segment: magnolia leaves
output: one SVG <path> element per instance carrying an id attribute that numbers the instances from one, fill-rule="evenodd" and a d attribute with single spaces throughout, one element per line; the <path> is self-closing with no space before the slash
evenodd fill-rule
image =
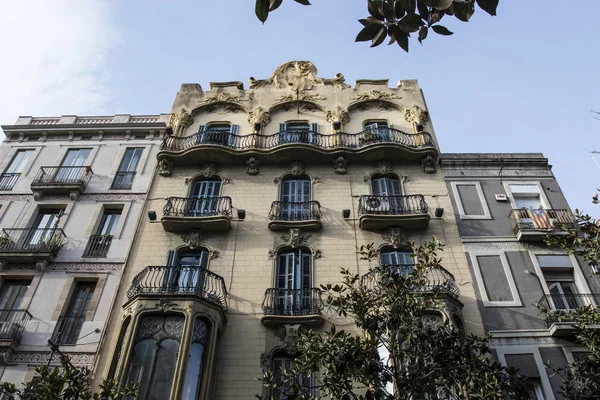
<path id="1" fill-rule="evenodd" d="M 268 17 L 269 13 L 277 9 L 282 4 L 283 0 L 256 0 L 255 13 L 258 19 L 264 24 Z M 310 5 L 309 0 L 293 0 L 303 5 Z"/>

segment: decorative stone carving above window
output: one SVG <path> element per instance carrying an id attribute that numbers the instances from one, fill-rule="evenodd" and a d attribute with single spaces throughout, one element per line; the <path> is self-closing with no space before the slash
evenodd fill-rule
<path id="1" fill-rule="evenodd" d="M 375 168 L 376 172 L 377 172 L 381 174 L 385 174 L 392 173 L 393 171 L 392 164 L 390 161 L 384 160 L 380 160 L 382 161 L 378 161 Z"/>
<path id="2" fill-rule="evenodd" d="M 348 165 L 349 161 L 347 157 L 339 156 L 333 160 L 333 168 L 335 173 L 338 174 L 346 174 L 348 170 Z"/>
<path id="3" fill-rule="evenodd" d="M 306 90 L 310 90 L 315 84 L 329 85 L 343 89 L 349 87 L 345 82 L 344 76 L 340 73 L 336 74 L 333 79 L 325 79 L 317 77 L 317 68 L 309 61 L 291 61 L 278 67 L 273 73 L 270 78 L 262 80 L 258 80 L 252 77 L 249 78 L 249 88 L 256 89 L 271 85 L 279 89 L 289 88 L 294 92 L 302 92 Z"/>
<path id="4" fill-rule="evenodd" d="M 171 160 L 167 159 L 161 159 L 159 162 L 159 172 L 158 170 L 159 175 L 163 176 L 164 177 L 171 176 L 173 172 L 174 164 Z"/>
<path id="5" fill-rule="evenodd" d="M 246 173 L 249 175 L 258 175 L 260 171 L 260 169 L 261 161 L 255 157 L 251 157 L 245 162 L 246 166 Z"/>
<path id="6" fill-rule="evenodd" d="M 373 88 L 372 90 L 357 94 L 355 97 L 351 97 L 350 100 L 364 101 L 367 100 L 387 100 L 400 99 L 402 98 L 393 93 L 389 93 L 380 91 Z"/>
<path id="7" fill-rule="evenodd" d="M 306 332 L 306 328 L 301 324 L 285 324 L 279 326 L 277 330 L 276 335 L 278 337 L 280 342 L 283 342 L 283 347 L 288 354 L 292 354 L 295 353 L 297 343 L 302 333 Z"/>
<path id="8" fill-rule="evenodd" d="M 208 95 L 201 101 L 205 103 L 220 102 L 226 102 L 239 103 L 243 101 L 248 101 L 244 97 L 244 95 L 236 95 L 226 92 L 222 92 L 211 95 Z"/>
<path id="9" fill-rule="evenodd" d="M 258 107 L 253 111 L 248 114 L 248 121 L 252 129 L 255 123 L 260 123 L 262 127 L 266 126 L 271 122 L 271 118 L 270 113 L 266 111 L 260 107 Z"/>
<path id="10" fill-rule="evenodd" d="M 204 246 L 206 239 L 203 235 L 199 230 L 189 232 L 191 233 L 184 235 L 180 236 L 182 240 L 187 246 L 190 250 L 194 250 Z"/>
<path id="11" fill-rule="evenodd" d="M 193 118 L 184 108 L 180 108 L 178 111 L 172 114 L 169 121 L 169 125 L 173 130 L 173 132 L 178 133 L 179 128 L 185 129 L 186 128 L 193 124 Z"/>
<path id="12" fill-rule="evenodd" d="M 277 102 L 300 101 L 311 101 L 316 102 L 320 100 L 326 100 L 327 98 L 321 95 L 317 94 L 313 94 L 302 92 L 304 93 L 291 93 L 282 95 L 274 100 Z"/>
<path id="13" fill-rule="evenodd" d="M 339 106 L 335 106 L 332 110 L 328 110 L 326 113 L 326 118 L 328 122 L 333 123 L 335 122 L 339 122 L 343 124 L 347 124 L 350 120 L 350 116 L 348 111 Z"/>
<path id="14" fill-rule="evenodd" d="M 401 247 L 405 247 L 409 245 L 408 239 L 406 233 L 400 228 L 395 227 L 391 227 L 386 230 L 381 236 L 384 242 L 390 246 L 395 249 Z"/>
<path id="15" fill-rule="evenodd" d="M 286 233 L 279 236 L 283 239 L 286 244 L 292 248 L 295 248 L 302 245 L 306 243 L 306 241 L 312 236 L 308 233 L 304 232 L 298 228 L 292 228 Z"/>
<path id="16" fill-rule="evenodd" d="M 432 174 L 436 172 L 436 160 L 431 156 L 426 156 L 428 157 L 424 157 L 421 161 L 422 168 L 425 173 Z"/>
<path id="17" fill-rule="evenodd" d="M 219 168 L 217 164 L 211 163 L 206 163 L 208 164 L 204 164 L 198 171 L 198 174 L 205 177 L 209 178 L 215 175 L 219 172 Z"/>
<path id="18" fill-rule="evenodd" d="M 289 172 L 293 175 L 301 175 L 305 173 L 305 166 L 304 162 L 300 161 L 292 161 L 290 165 Z"/>
<path id="19" fill-rule="evenodd" d="M 415 124 L 420 124 L 425 125 L 429 120 L 429 116 L 428 112 L 422 109 L 419 106 L 415 105 L 410 109 L 405 110 L 405 119 L 408 123 Z"/>

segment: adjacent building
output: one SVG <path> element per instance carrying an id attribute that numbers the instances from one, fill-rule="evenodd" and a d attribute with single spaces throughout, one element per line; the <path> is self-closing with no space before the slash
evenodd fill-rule
<path id="1" fill-rule="evenodd" d="M 4 142 L 0 147 L 0 290 L 0 381 L 18 383 L 30 380 L 36 366 L 42 363 L 58 364 L 58 358 L 49 344 L 49 340 L 56 345 L 55 349 L 71 356 L 74 365 L 93 367 L 105 325 L 140 218 L 147 191 L 155 173 L 156 155 L 166 129 L 169 116 L 154 115 L 144 116 L 117 115 L 109 117 L 64 116 L 53 118 L 19 117 L 15 124 L 2 126 L 5 136 Z"/>
<path id="2" fill-rule="evenodd" d="M 573 341 L 574 332 L 569 321 L 559 321 L 555 316 L 556 310 L 570 310 L 587 304 L 596 305 L 600 299 L 600 281 L 596 271 L 573 255 L 549 248 L 545 243 L 545 237 L 565 234 L 564 228 L 575 228 L 572 213 L 545 157 L 540 153 L 494 154 L 466 154 L 441 154 L 440 162 L 455 211 L 458 229 L 474 280 L 475 290 L 485 330 L 492 334 L 491 344 L 498 359 L 504 364 L 520 368 L 520 373 L 531 378 L 533 399 L 560 399 L 561 376 L 545 368 L 544 363 L 549 362 L 553 368 L 560 368 L 587 350 L 576 346 Z M 545 317 L 540 314 L 537 304 L 550 311 Z"/>

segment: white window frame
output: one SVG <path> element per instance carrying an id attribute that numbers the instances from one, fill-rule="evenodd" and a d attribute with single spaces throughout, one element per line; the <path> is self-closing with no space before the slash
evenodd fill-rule
<path id="1" fill-rule="evenodd" d="M 470 252 L 469 254 L 473 268 L 475 277 L 484 307 L 520 307 L 522 304 L 519 293 L 506 256 L 506 252 L 490 251 L 479 251 L 475 252 Z M 503 268 L 513 299 L 512 301 L 493 301 L 489 299 L 485 286 L 484 281 L 477 258 L 480 256 L 499 256 L 502 264 Z"/>
<path id="2" fill-rule="evenodd" d="M 504 181 L 503 184 L 506 194 L 510 201 L 512 209 L 518 209 L 514 197 L 510 188 L 510 185 L 537 186 L 540 194 L 540 201 L 544 209 L 552 209 L 549 201 L 544 191 L 543 187 L 539 181 Z"/>
<path id="3" fill-rule="evenodd" d="M 546 282 L 540 265 L 537 259 L 536 255 L 557 255 L 568 256 L 571 261 L 575 286 L 577 287 L 578 293 L 582 294 L 591 293 L 590 289 L 578 263 L 575 255 L 562 252 L 547 250 L 529 250 L 528 252 L 532 261 L 536 275 L 538 276 L 543 291 L 545 295 L 550 295 L 549 287 Z"/>
<path id="4" fill-rule="evenodd" d="M 491 214 L 482 189 L 480 181 L 452 181 L 451 184 L 452 191 L 456 202 L 460 218 L 463 219 L 474 219 L 479 220 L 488 219 L 492 219 Z M 466 215 L 462 202 L 461 198 L 458 191 L 458 186 L 475 186 L 484 213 L 480 215 Z"/>
<path id="5" fill-rule="evenodd" d="M 538 346 L 506 346 L 492 347 L 497 353 L 498 360 L 502 365 L 507 366 L 506 360 L 505 356 L 513 354 L 533 354 L 540 377 L 540 382 L 541 390 L 543 395 L 542 400 L 556 400 L 547 374 L 544 365 Z"/>

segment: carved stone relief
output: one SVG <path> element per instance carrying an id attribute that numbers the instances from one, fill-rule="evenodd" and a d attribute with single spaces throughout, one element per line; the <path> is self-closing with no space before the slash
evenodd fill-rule
<path id="1" fill-rule="evenodd" d="M 339 122 L 343 124 L 347 124 L 350 120 L 350 116 L 349 112 L 345 109 L 339 106 L 335 106 L 332 110 L 328 110 L 326 113 L 326 118 L 329 123 Z"/>
<path id="2" fill-rule="evenodd" d="M 184 235 L 181 236 L 182 241 L 192 250 L 199 248 L 203 246 L 206 240 L 206 239 L 199 230 L 194 230 L 196 231 L 192 231 L 188 234 Z"/>
<path id="3" fill-rule="evenodd" d="M 177 306 L 177 303 L 175 303 L 165 299 L 160 299 L 159 302 L 156 303 L 156 307 L 162 311 L 162 312 L 166 312 L 168 310 L 173 308 Z"/>
<path id="4" fill-rule="evenodd" d="M 304 232 L 298 228 L 292 228 L 286 233 L 279 236 L 283 239 L 286 244 L 292 248 L 302 245 L 312 236 L 308 233 Z"/>
<path id="5" fill-rule="evenodd" d="M 422 110 L 419 106 L 415 105 L 410 109 L 405 110 L 405 119 L 408 123 L 415 124 L 420 124 L 425 125 L 429 120 L 429 116 L 428 111 Z"/>
<path id="6" fill-rule="evenodd" d="M 326 100 L 327 98 L 319 94 L 313 94 L 304 92 L 302 93 L 291 93 L 282 95 L 274 100 L 275 102 L 279 102 L 298 101 L 296 100 L 303 101 L 309 101 L 316 102 L 320 100 Z"/>
<path id="7" fill-rule="evenodd" d="M 211 163 L 206 163 L 208 164 L 204 164 L 198 171 L 198 174 L 205 177 L 209 178 L 215 175 L 219 172 L 219 168 L 217 164 Z"/>
<path id="8" fill-rule="evenodd" d="M 167 159 L 161 159 L 159 162 L 159 172 L 158 170 L 159 175 L 163 176 L 164 177 L 171 176 L 173 172 L 174 164 L 171 160 Z"/>
<path id="9" fill-rule="evenodd" d="M 387 100 L 400 99 L 402 98 L 393 93 L 389 93 L 380 91 L 375 89 L 366 92 L 360 93 L 353 97 L 350 97 L 351 100 L 363 101 L 368 100 Z"/>
<path id="10" fill-rule="evenodd" d="M 169 124 L 175 133 L 178 133 L 180 126 L 183 130 L 193 124 L 193 118 L 184 108 L 180 108 L 178 111 L 172 114 L 169 121 Z"/>
<path id="11" fill-rule="evenodd" d="M 432 174 L 436 172 L 436 162 L 435 160 L 432 156 L 428 156 L 421 159 L 421 164 L 422 168 L 425 173 Z"/>
<path id="12" fill-rule="evenodd" d="M 305 173 L 305 166 L 304 162 L 300 161 L 292 161 L 290 165 L 289 172 L 293 175 L 301 175 Z"/>
<path id="13" fill-rule="evenodd" d="M 261 161 L 255 157 L 251 157 L 245 162 L 246 166 L 246 173 L 249 175 L 258 175 L 260 171 L 260 169 Z"/>
<path id="14" fill-rule="evenodd" d="M 222 92 L 211 95 L 207 95 L 202 101 L 205 103 L 220 102 L 230 102 L 237 103 L 248 100 L 244 98 L 244 95 L 236 95 L 226 92 Z"/>
<path id="15" fill-rule="evenodd" d="M 398 82 L 397 88 L 407 91 L 414 91 L 418 90 L 418 82 L 415 80 L 402 80 Z"/>
<path id="16" fill-rule="evenodd" d="M 248 121 L 252 129 L 255 123 L 260 123 L 262 127 L 266 126 L 271 122 L 271 118 L 270 113 L 266 111 L 260 107 L 258 107 L 253 111 L 248 114 Z"/>
<path id="17" fill-rule="evenodd" d="M 333 160 L 333 169 L 336 174 L 346 174 L 348 170 L 348 165 L 349 161 L 346 157 L 340 156 Z"/>
<path id="18" fill-rule="evenodd" d="M 283 347 L 287 353 L 292 354 L 296 352 L 296 346 L 298 341 L 300 337 L 306 330 L 304 326 L 300 324 L 285 324 L 278 327 L 276 335 L 282 343 Z"/>
<path id="19" fill-rule="evenodd" d="M 345 82 L 344 76 L 340 73 L 336 74 L 333 79 L 325 79 L 316 77 L 317 69 L 310 61 L 291 61 L 280 66 L 274 71 L 270 78 L 262 80 L 258 80 L 252 77 L 249 78 L 249 88 L 255 89 L 271 85 L 279 89 L 288 88 L 295 92 L 302 92 L 306 90 L 310 90 L 315 84 L 329 85 L 343 89 L 349 87 Z"/>
<path id="20" fill-rule="evenodd" d="M 383 174 L 393 173 L 392 163 L 389 161 L 385 160 L 381 160 L 379 161 L 378 161 L 375 167 L 375 171 L 378 173 Z"/>
<path id="21" fill-rule="evenodd" d="M 406 234 L 401 228 L 395 227 L 391 227 L 386 230 L 381 236 L 384 242 L 390 246 L 395 249 L 402 247 L 408 246 L 409 242 Z"/>

